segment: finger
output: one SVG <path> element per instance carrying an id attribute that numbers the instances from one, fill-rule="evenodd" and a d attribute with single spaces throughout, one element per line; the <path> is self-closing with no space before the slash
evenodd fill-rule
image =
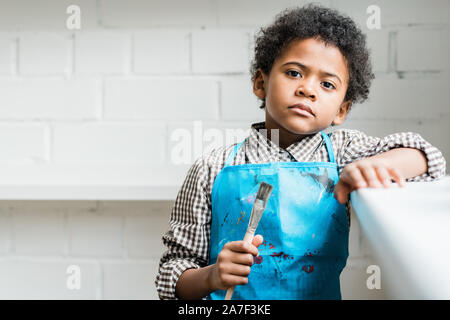
<path id="1" fill-rule="evenodd" d="M 241 254 L 233 254 L 230 261 L 235 264 L 243 265 L 248 266 L 252 266 L 254 262 L 254 260 L 253 255 L 249 254 L 239 253 Z"/>
<path id="2" fill-rule="evenodd" d="M 246 277 L 238 276 L 231 274 L 225 274 L 227 275 L 223 275 L 222 280 L 225 285 L 230 287 L 238 285 L 244 285 L 248 283 L 248 278 Z"/>
<path id="3" fill-rule="evenodd" d="M 255 235 L 254 240 L 253 238 L 252 243 L 257 249 L 263 242 L 263 236 L 258 234 L 259 235 Z"/>
<path id="4" fill-rule="evenodd" d="M 240 264 L 235 263 L 231 263 L 229 266 L 227 274 L 238 276 L 246 277 L 250 274 L 251 270 L 251 266 Z"/>
<path id="5" fill-rule="evenodd" d="M 375 170 L 378 176 L 379 182 L 380 180 L 385 187 L 390 187 L 391 185 L 391 180 L 390 176 L 386 167 L 382 166 L 375 166 Z"/>
<path id="6" fill-rule="evenodd" d="M 370 187 L 377 188 L 382 186 L 379 180 L 375 170 L 373 166 L 369 165 L 370 166 L 364 166 L 360 167 L 361 172 L 363 175 L 369 186 Z"/>
<path id="7" fill-rule="evenodd" d="M 339 203 L 343 204 L 347 202 L 349 193 L 352 191 L 352 188 L 347 184 L 343 182 L 338 183 L 335 189 L 334 196 L 338 201 Z"/>
<path id="8" fill-rule="evenodd" d="M 236 241 L 230 242 L 227 244 L 229 249 L 235 252 L 240 253 L 249 253 L 253 255 L 257 255 L 259 253 L 258 252 L 257 248 L 253 245 L 242 240 L 240 241 Z"/>
<path id="9" fill-rule="evenodd" d="M 389 168 L 388 170 L 389 172 L 396 182 L 400 187 L 404 187 L 405 185 L 405 180 L 402 174 L 395 168 Z"/>
<path id="10" fill-rule="evenodd" d="M 348 167 L 348 169 L 343 171 L 340 180 L 341 180 L 351 186 L 355 187 L 356 189 L 361 188 L 367 187 L 367 183 L 365 178 L 362 174 L 359 167 L 355 166 L 356 167 Z"/>

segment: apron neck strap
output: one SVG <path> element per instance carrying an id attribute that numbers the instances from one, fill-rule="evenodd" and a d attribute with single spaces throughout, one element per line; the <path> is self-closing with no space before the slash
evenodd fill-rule
<path id="1" fill-rule="evenodd" d="M 332 145 L 331 140 L 328 134 L 325 134 L 322 130 L 321 133 L 322 137 L 324 140 L 326 145 L 327 153 L 328 151 L 329 160 L 330 162 L 335 163 L 335 159 Z"/>
<path id="2" fill-rule="evenodd" d="M 231 152 L 228 156 L 225 162 L 224 167 L 229 166 L 230 166 L 236 155 L 238 150 L 242 145 L 245 141 L 245 138 L 243 141 L 235 145 Z"/>

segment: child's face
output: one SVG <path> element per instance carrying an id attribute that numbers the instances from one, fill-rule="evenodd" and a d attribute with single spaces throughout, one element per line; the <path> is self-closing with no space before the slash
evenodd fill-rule
<path id="1" fill-rule="evenodd" d="M 345 59 L 338 48 L 332 45 L 326 46 L 323 42 L 310 38 L 302 40 L 295 40 L 290 43 L 281 56 L 275 60 L 269 75 L 259 72 L 254 81 L 254 93 L 260 98 L 265 98 L 266 104 L 266 125 L 267 129 L 277 128 L 286 130 L 291 134 L 303 136 L 316 133 L 328 127 L 333 123 L 337 125 L 343 122 L 350 106 L 350 101 L 344 102 L 349 78 Z M 314 115 L 310 116 L 302 115 L 296 108 L 290 107 L 299 103 L 309 106 Z"/>

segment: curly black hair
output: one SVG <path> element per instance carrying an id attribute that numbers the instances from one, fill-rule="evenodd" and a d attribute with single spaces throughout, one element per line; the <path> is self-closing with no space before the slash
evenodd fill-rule
<path id="1" fill-rule="evenodd" d="M 288 45 L 294 40 L 300 40 L 314 38 L 322 41 L 326 44 L 331 44 L 338 48 L 347 61 L 349 76 L 349 82 L 344 101 L 350 100 L 354 103 L 361 103 L 367 99 L 371 82 L 374 78 L 369 51 L 366 47 L 366 37 L 351 18 L 340 13 L 333 9 L 311 3 L 301 7 L 288 8 L 277 15 L 274 22 L 266 28 L 261 28 L 255 35 L 255 55 L 250 70 L 252 83 L 255 79 L 257 70 L 261 69 L 265 74 L 269 74 L 276 58 L 281 55 Z M 265 99 L 262 99 L 261 109 L 265 108 Z"/>

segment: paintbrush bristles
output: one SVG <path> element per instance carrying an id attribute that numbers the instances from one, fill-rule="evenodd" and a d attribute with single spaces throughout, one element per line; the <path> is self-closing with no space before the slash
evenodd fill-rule
<path id="1" fill-rule="evenodd" d="M 267 201 L 272 191 L 273 187 L 273 186 L 264 182 L 261 182 L 257 195 L 256 199 L 257 199 L 261 200 L 265 202 Z"/>
<path id="2" fill-rule="evenodd" d="M 263 182 L 262 181 L 258 191 L 257 196 L 253 205 L 249 223 L 248 229 L 252 234 L 256 229 L 259 223 L 259 221 L 264 211 L 269 197 L 272 191 L 273 187 L 272 185 Z"/>

